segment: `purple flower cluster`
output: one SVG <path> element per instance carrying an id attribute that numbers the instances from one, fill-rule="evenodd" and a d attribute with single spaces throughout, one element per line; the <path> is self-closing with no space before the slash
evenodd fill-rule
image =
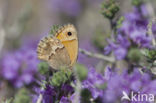
<path id="1" fill-rule="evenodd" d="M 156 95 L 156 89 L 155 84 L 156 86 L 156 80 L 152 80 L 152 79 L 149 74 L 145 73 L 143 74 L 142 75 L 136 67 L 132 73 L 128 73 L 128 72 L 126 69 L 124 72 L 120 73 L 118 73 L 118 71 L 113 72 L 111 69 L 112 68 L 107 67 L 105 71 L 105 73 L 103 77 L 102 74 L 96 72 L 94 68 L 90 68 L 89 71 L 88 77 L 83 83 L 83 88 L 86 88 L 90 90 L 92 94 L 93 99 L 95 99 L 99 97 L 102 99 L 102 103 L 114 103 L 117 101 L 121 101 L 122 95 L 123 97 L 122 92 L 124 91 L 128 94 L 130 94 L 131 91 L 138 93 L 138 92 L 144 94 L 151 94 Z M 100 85 L 104 84 L 105 82 L 107 85 L 108 86 L 104 89 L 103 90 L 98 88 L 98 85 Z"/>
<path id="2" fill-rule="evenodd" d="M 142 6 L 138 8 L 134 7 L 134 11 L 125 15 L 125 18 L 123 22 L 121 27 L 117 30 L 117 36 L 113 38 L 117 39 L 115 40 L 117 41 L 113 42 L 110 40 L 108 40 L 109 45 L 105 48 L 105 54 L 109 54 L 112 50 L 113 51 L 115 56 L 117 60 L 121 60 L 125 58 L 127 54 L 129 48 L 135 46 L 136 48 L 136 46 L 140 48 L 150 48 L 152 47 L 151 42 L 151 38 L 148 34 L 147 36 L 147 31 L 148 19 L 145 17 L 147 16 L 145 12 L 146 9 L 144 5 L 142 5 Z"/>
<path id="3" fill-rule="evenodd" d="M 134 93 L 147 94 L 153 94 L 155 97 L 156 93 L 156 89 L 155 84 L 156 86 L 156 80 L 153 80 L 151 76 L 147 73 L 142 74 L 139 70 L 138 68 L 134 68 L 134 71 L 130 73 L 126 70 L 122 72 L 119 72 L 119 70 L 117 68 L 114 72 L 110 67 L 106 67 L 104 75 L 101 75 L 103 74 L 97 72 L 94 68 L 89 68 L 89 70 L 87 78 L 82 83 L 82 88 L 84 89 L 88 89 L 91 93 L 93 101 L 94 100 L 97 100 L 95 99 L 100 98 L 101 102 L 104 103 L 114 103 L 118 101 L 121 101 L 122 95 L 123 97 L 123 91 L 130 95 L 133 90 Z M 61 86 L 61 88 L 50 86 L 52 85 L 46 85 L 46 88 L 40 92 L 43 96 L 43 103 L 54 103 L 54 101 L 59 101 L 59 103 L 71 103 L 71 100 L 73 102 L 75 97 L 75 93 L 73 87 L 67 84 L 65 84 Z M 122 102 L 126 102 L 128 101 L 124 100 Z M 104 86 L 104 88 L 99 87 L 101 86 Z"/>
<path id="4" fill-rule="evenodd" d="M 151 37 L 147 35 L 147 28 L 148 20 L 144 18 L 144 17 L 143 13 L 139 11 L 139 8 L 134 8 L 134 12 L 132 13 L 127 14 L 125 18 L 125 22 L 124 20 L 122 27 L 118 30 L 121 32 L 125 35 L 129 37 L 127 38 L 131 38 L 129 39 L 133 41 L 132 42 L 136 44 L 140 47 L 146 47 L 150 48 Z"/>
<path id="5" fill-rule="evenodd" d="M 104 77 L 105 76 L 102 76 L 99 72 L 98 74 L 94 68 L 89 68 L 88 76 L 86 80 L 82 83 L 82 87 L 85 88 L 89 89 L 92 93 L 92 96 L 95 100 L 97 97 L 101 97 L 103 94 L 103 90 L 102 90 L 95 86 L 97 86 L 104 85 L 105 81 L 106 81 Z"/>
<path id="6" fill-rule="evenodd" d="M 131 91 L 136 92 L 144 93 L 148 94 L 152 94 L 156 95 L 156 91 L 155 93 L 156 87 L 152 86 L 156 84 L 156 80 L 152 80 L 149 74 L 143 73 L 145 74 L 141 74 L 137 68 L 130 74 L 126 71 L 125 70 L 122 74 L 112 73 L 111 79 L 109 80 L 107 84 L 107 88 L 105 92 L 103 97 L 104 99 L 104 101 L 112 102 L 117 100 L 118 99 L 122 99 L 120 98 L 124 95 L 122 95 L 122 91 L 124 91 L 128 93 L 129 95 Z"/>
<path id="7" fill-rule="evenodd" d="M 74 89 L 71 85 L 67 84 L 63 84 L 60 89 L 60 87 L 54 87 L 50 85 L 46 85 L 46 88 L 45 89 L 41 91 L 41 93 L 43 96 L 43 103 L 53 103 L 58 100 L 59 102 L 60 103 L 69 103 L 74 102 L 75 94 Z M 108 80 L 110 76 L 109 71 L 108 71 L 106 76 L 105 77 L 103 76 L 99 73 L 98 74 L 94 68 L 89 68 L 89 71 L 87 79 L 82 83 L 82 88 L 86 88 L 90 90 L 94 99 L 99 98 L 97 97 L 102 97 L 103 95 L 103 90 L 102 90 L 95 86 L 98 86 L 103 85 L 106 81 L 107 80 Z M 106 78 L 108 79 L 105 79 Z"/>
<path id="8" fill-rule="evenodd" d="M 27 48 L 22 48 L 14 52 L 9 53 L 5 55 L 2 59 L 2 65 L 1 69 L 2 77 L 7 80 L 11 83 L 16 87 L 18 87 L 18 88 L 23 86 L 24 85 L 28 85 L 34 81 L 35 80 L 34 77 L 37 71 L 37 64 L 39 63 L 37 58 L 35 50 L 31 49 L 33 48 L 29 48 L 25 47 Z"/>
<path id="9" fill-rule="evenodd" d="M 56 87 L 54 87 L 50 85 L 46 85 L 46 88 L 45 89 L 41 91 L 42 96 L 43 94 L 43 99 L 42 103 L 55 103 L 55 101 L 59 101 L 60 99 L 60 102 L 58 103 L 70 103 L 70 98 L 67 97 L 73 94 L 71 93 L 75 92 L 74 91 L 73 87 L 67 84 L 64 84 L 60 87 L 62 88 Z"/>

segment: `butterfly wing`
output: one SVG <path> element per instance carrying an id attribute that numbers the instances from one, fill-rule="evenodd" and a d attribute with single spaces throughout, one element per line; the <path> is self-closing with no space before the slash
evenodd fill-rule
<path id="1" fill-rule="evenodd" d="M 78 52 L 78 44 L 77 31 L 75 27 L 73 26 L 75 25 L 69 24 L 68 25 L 64 25 L 64 26 L 60 28 L 56 34 L 56 38 L 60 40 L 67 50 L 68 53 L 70 58 L 71 64 L 72 67 L 75 62 L 77 58 Z M 69 34 L 70 32 L 70 36 Z"/>
<path id="2" fill-rule="evenodd" d="M 68 67 L 70 64 L 70 58 L 66 49 L 62 43 L 61 42 L 61 41 L 54 37 L 49 37 L 51 36 L 47 37 L 46 37 L 39 42 L 37 50 L 38 56 L 39 59 L 42 60 L 47 61 L 52 68 L 56 69 L 60 69 L 60 67 Z"/>
<path id="3" fill-rule="evenodd" d="M 73 40 L 71 41 L 65 42 L 67 41 L 62 42 L 62 43 L 66 48 L 69 54 L 71 62 L 71 66 L 74 66 L 72 65 L 76 62 L 78 53 L 78 41 L 77 40 Z M 72 44 L 72 45 L 71 46 L 71 44 Z"/>

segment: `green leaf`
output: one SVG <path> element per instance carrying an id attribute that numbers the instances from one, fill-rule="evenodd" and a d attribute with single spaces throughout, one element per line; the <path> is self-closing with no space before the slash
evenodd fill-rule
<path id="1" fill-rule="evenodd" d="M 156 50 L 152 49 L 154 50 L 150 50 L 146 49 L 144 50 L 144 54 L 147 58 L 149 62 L 154 62 L 156 59 Z"/>

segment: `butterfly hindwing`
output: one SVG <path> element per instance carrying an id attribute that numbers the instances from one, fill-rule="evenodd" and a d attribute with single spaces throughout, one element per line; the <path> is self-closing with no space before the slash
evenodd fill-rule
<path id="1" fill-rule="evenodd" d="M 71 64 L 72 67 L 75 62 L 77 58 L 78 52 L 78 44 L 77 31 L 75 27 L 73 26 L 75 25 L 69 24 L 68 24 L 63 26 L 59 29 L 58 30 L 56 34 L 55 33 L 56 38 L 60 40 L 61 42 L 65 47 L 66 48 L 70 58 Z"/>
<path id="2" fill-rule="evenodd" d="M 62 43 L 61 42 L 61 41 L 54 37 L 48 36 L 50 37 L 46 37 L 39 42 L 37 50 L 38 56 L 39 59 L 42 60 L 47 61 L 52 68 L 57 69 L 58 69 L 63 66 L 69 66 L 70 64 L 70 58 L 66 49 Z"/>

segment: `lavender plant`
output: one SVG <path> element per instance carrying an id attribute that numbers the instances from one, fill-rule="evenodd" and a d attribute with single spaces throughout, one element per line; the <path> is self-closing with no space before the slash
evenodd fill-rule
<path id="1" fill-rule="evenodd" d="M 97 53 L 93 53 L 84 49 L 86 48 L 80 48 L 79 53 L 81 53 L 78 63 L 74 66 L 72 71 L 68 69 L 64 68 L 60 68 L 60 70 L 51 70 L 49 65 L 45 62 L 39 62 L 36 57 L 36 53 L 33 48 L 23 48 L 24 46 L 16 51 L 12 53 L 6 53 L 4 57 L 0 60 L 2 61 L 1 65 L 2 71 L 0 72 L 2 77 L 1 81 L 5 81 L 7 86 L 9 87 L 8 84 L 12 86 L 12 89 L 15 89 L 16 92 L 13 93 L 12 99 L 8 99 L 3 103 L 22 103 L 20 102 L 29 103 L 131 103 L 144 103 L 155 102 L 156 90 L 156 80 L 155 73 L 153 69 L 156 68 L 156 60 L 155 35 L 156 27 L 154 23 L 150 24 L 151 20 L 150 15 L 146 9 L 146 2 L 142 0 L 132 0 L 132 4 L 133 8 L 131 12 L 126 13 L 125 15 L 117 16 L 120 9 L 119 4 L 114 0 L 108 0 L 101 4 L 101 13 L 104 17 L 110 21 L 111 29 L 109 36 L 106 38 L 107 44 L 104 48 L 103 39 L 95 38 L 94 44 L 97 44 L 95 48 L 98 48 L 99 52 L 103 51 L 101 54 Z M 83 58 L 89 58 L 89 57 L 98 59 L 104 64 L 101 71 L 98 67 L 91 67 L 82 65 Z M 68 13 L 73 16 L 77 15 L 72 11 L 66 12 L 66 9 L 70 9 L 70 6 L 76 5 L 76 11 L 79 12 L 80 10 L 80 5 L 71 0 L 71 4 L 67 7 L 63 5 L 61 7 L 64 13 Z M 55 33 L 59 26 L 54 24 L 49 34 L 50 35 Z M 150 98 L 141 98 L 142 94 L 151 94 Z M 92 62 L 84 61 L 87 65 Z M 59 1 L 53 0 L 57 3 L 62 2 L 59 0 Z M 126 100 L 121 98 L 126 95 Z M 81 55 L 85 55 L 85 57 L 81 57 Z M 132 95 L 134 92 L 135 96 Z M 152 32 L 147 32 L 150 30 Z"/>

